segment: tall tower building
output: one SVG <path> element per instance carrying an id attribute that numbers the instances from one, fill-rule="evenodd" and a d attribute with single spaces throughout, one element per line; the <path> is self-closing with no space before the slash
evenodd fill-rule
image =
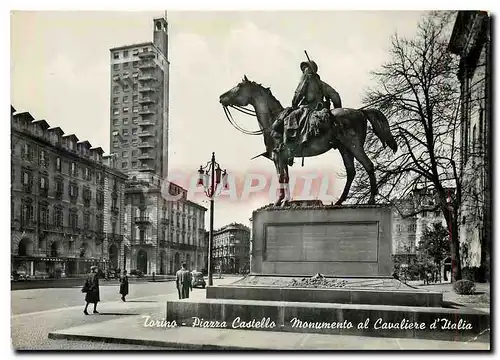
<path id="1" fill-rule="evenodd" d="M 169 96 L 168 25 L 166 17 L 153 19 L 153 42 L 142 43 L 117 47 L 110 49 L 111 83 L 110 100 L 110 153 L 114 154 L 118 169 L 126 173 L 137 172 L 150 173 L 162 178 L 166 178 L 168 173 L 168 112 Z"/>

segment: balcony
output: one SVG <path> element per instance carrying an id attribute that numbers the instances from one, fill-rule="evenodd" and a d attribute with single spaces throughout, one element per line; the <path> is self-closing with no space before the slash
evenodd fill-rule
<path id="1" fill-rule="evenodd" d="M 139 148 L 154 148 L 154 145 L 151 144 L 147 142 L 143 142 L 139 144 L 138 147 Z"/>
<path id="2" fill-rule="evenodd" d="M 151 154 L 145 153 L 146 154 L 142 154 L 139 156 L 138 157 L 139 160 L 154 160 L 154 158 Z"/>
<path id="3" fill-rule="evenodd" d="M 136 224 L 149 224 L 151 222 L 150 218 L 145 216 L 140 216 L 142 217 L 135 217 L 134 220 Z"/>
<path id="4" fill-rule="evenodd" d="M 143 172 L 154 172 L 155 170 L 154 168 L 148 165 L 143 165 L 142 167 L 138 169 L 138 171 Z"/>
<path id="5" fill-rule="evenodd" d="M 138 134 L 138 137 L 152 137 L 155 136 L 151 133 L 147 131 L 143 131 L 142 133 Z"/>
<path id="6" fill-rule="evenodd" d="M 144 97 L 138 100 L 139 104 L 154 104 L 155 102 L 156 101 L 149 97 Z"/>
<path id="7" fill-rule="evenodd" d="M 162 224 L 168 225 L 169 223 L 169 219 L 167 218 L 161 218 L 161 220 L 160 220 Z"/>
<path id="8" fill-rule="evenodd" d="M 141 93 L 145 93 L 154 92 L 156 91 L 153 87 L 149 86 L 145 86 L 143 87 L 139 87 L 138 91 Z"/>
<path id="9" fill-rule="evenodd" d="M 142 126 L 153 126 L 156 124 L 148 120 L 142 120 L 138 122 L 137 125 Z"/>
<path id="10" fill-rule="evenodd" d="M 111 212 L 115 213 L 115 214 L 119 213 L 119 209 L 118 206 L 111 206 Z"/>
<path id="11" fill-rule="evenodd" d="M 141 61 L 138 66 L 139 69 L 152 69 L 156 68 L 156 65 L 154 61 Z"/>
<path id="12" fill-rule="evenodd" d="M 156 56 L 155 52 L 151 51 L 143 51 L 138 54 L 138 57 L 142 59 L 149 58 L 154 58 Z"/>
<path id="13" fill-rule="evenodd" d="M 155 81 L 156 79 L 155 77 L 149 74 L 145 75 L 142 75 L 138 77 L 138 80 L 141 81 Z"/>
<path id="14" fill-rule="evenodd" d="M 154 109 L 142 109 L 140 110 L 139 110 L 138 114 L 141 115 L 154 115 L 156 113 Z"/>

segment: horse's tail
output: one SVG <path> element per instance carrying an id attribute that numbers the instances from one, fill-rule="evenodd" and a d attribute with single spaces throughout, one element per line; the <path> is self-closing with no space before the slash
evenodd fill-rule
<path id="1" fill-rule="evenodd" d="M 390 130 L 390 127 L 387 119 L 384 114 L 380 111 L 376 109 L 365 109 L 361 110 L 371 124 L 374 131 L 377 136 L 381 141 L 384 147 L 387 146 L 395 153 L 398 148 L 398 146 Z"/>

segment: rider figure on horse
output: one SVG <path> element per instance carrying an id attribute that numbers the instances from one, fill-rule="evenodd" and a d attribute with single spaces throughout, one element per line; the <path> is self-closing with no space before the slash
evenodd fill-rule
<path id="1" fill-rule="evenodd" d="M 341 108 L 341 103 L 340 96 L 330 85 L 323 81 L 317 73 L 318 67 L 315 62 L 310 60 L 301 63 L 300 68 L 302 72 L 302 77 L 293 97 L 292 106 L 287 108 L 277 117 L 272 126 L 273 136 L 277 141 L 276 153 L 284 150 L 284 144 L 288 149 L 288 161 L 289 165 L 293 165 L 293 160 L 297 147 L 302 146 L 307 140 L 309 135 L 313 135 L 318 132 L 318 128 L 307 128 L 300 142 L 294 141 L 297 134 L 295 132 L 299 130 L 299 125 L 307 121 L 311 126 L 310 121 L 313 117 L 317 119 L 319 118 L 326 119 L 330 116 L 330 103 L 333 103 L 334 108 Z"/>

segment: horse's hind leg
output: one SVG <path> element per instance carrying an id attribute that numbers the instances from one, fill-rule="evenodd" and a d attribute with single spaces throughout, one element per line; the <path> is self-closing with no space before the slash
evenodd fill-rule
<path id="1" fill-rule="evenodd" d="M 347 180 L 342 194 L 337 201 L 335 205 L 341 205 L 347 198 L 352 183 L 355 176 L 354 155 L 344 147 L 340 145 L 339 150 L 341 155 L 344 163 L 347 175 Z"/>
<path id="2" fill-rule="evenodd" d="M 374 170 L 374 166 L 372 162 L 365 153 L 364 149 L 360 146 L 358 141 L 354 141 L 350 144 L 349 149 L 357 160 L 361 163 L 367 172 L 369 177 L 371 194 L 369 199 L 368 204 L 375 204 L 375 196 L 377 193 L 377 187 L 375 174 Z"/>

